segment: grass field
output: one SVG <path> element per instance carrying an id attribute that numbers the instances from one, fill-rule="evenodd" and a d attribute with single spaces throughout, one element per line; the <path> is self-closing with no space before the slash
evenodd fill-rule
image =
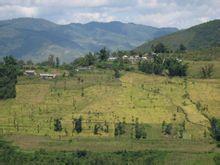
<path id="1" fill-rule="evenodd" d="M 186 78 L 171 78 L 163 76 L 147 75 L 136 72 L 124 72 L 119 80 L 113 77 L 114 73 L 109 70 L 96 70 L 89 72 L 84 72 L 78 73 L 74 78 L 60 78 L 56 80 L 40 80 L 36 78 L 32 79 L 20 77 L 17 86 L 17 98 L 4 101 L 0 101 L 0 134 L 6 139 L 12 141 L 17 145 L 26 150 L 34 150 L 42 148 L 51 151 L 57 151 L 88 150 L 98 152 L 109 152 L 125 150 L 133 151 L 156 150 L 168 152 L 167 161 L 177 162 L 183 159 L 181 155 L 187 157 L 192 153 L 189 161 L 198 161 L 200 157 L 204 164 L 213 158 L 214 153 L 219 151 L 209 134 L 210 124 L 207 117 L 213 117 L 220 118 L 220 83 L 218 66 L 216 61 L 215 68 L 214 79 L 199 80 L 197 76 L 191 76 L 197 74 L 198 67 L 191 62 L 189 68 L 193 74 Z M 134 129 L 135 121 L 137 121 L 145 128 L 147 135 L 147 139 L 136 140 L 134 136 Z M 126 130 L 125 134 L 118 137 L 114 136 L 115 125 L 120 122 L 126 123 Z M 82 123 L 83 131 L 78 135 L 73 129 L 73 119 L 82 116 Z M 162 122 L 172 123 L 172 131 L 171 135 L 164 135 L 162 132 Z M 60 118 L 63 130 L 60 132 L 54 132 L 54 119 Z M 94 128 L 96 124 L 103 126 L 108 125 L 108 132 L 99 129 L 98 134 L 94 134 Z M 198 110 L 198 103 L 207 108 L 203 113 Z M 182 123 L 185 123 L 185 129 L 180 139 L 180 128 Z M 172 160 L 172 152 L 178 152 L 179 154 L 175 160 Z M 196 61 L 202 66 L 204 63 Z M 204 154 L 211 151 L 212 154 Z"/>

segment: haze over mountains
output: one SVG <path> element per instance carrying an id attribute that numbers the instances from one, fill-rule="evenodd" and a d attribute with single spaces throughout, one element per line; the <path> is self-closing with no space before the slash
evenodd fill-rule
<path id="1" fill-rule="evenodd" d="M 174 51 L 178 49 L 180 44 L 184 44 L 188 50 L 205 50 L 210 48 L 219 47 L 220 47 L 220 20 L 214 20 L 189 28 L 190 29 L 181 30 L 172 34 L 166 35 L 168 36 L 163 36 L 151 41 L 144 44 L 135 49 L 136 51 L 141 52 L 147 52 L 151 51 L 152 45 L 156 45 L 158 43 L 163 43 L 165 46 Z"/>
<path id="2" fill-rule="evenodd" d="M 41 61 L 47 59 L 48 55 L 53 54 L 62 58 L 63 61 L 68 61 L 78 57 L 90 51 L 97 51 L 105 46 L 111 50 L 131 50 L 145 42 L 177 31 L 177 28 L 158 28 L 130 23 L 114 22 L 105 23 L 97 22 L 92 22 L 85 24 L 74 23 L 66 25 L 59 25 L 43 19 L 29 18 L 19 18 L 16 19 L 0 21 L 0 58 L 7 55 L 12 55 L 17 58 L 26 59 L 32 59 L 35 61 Z"/>

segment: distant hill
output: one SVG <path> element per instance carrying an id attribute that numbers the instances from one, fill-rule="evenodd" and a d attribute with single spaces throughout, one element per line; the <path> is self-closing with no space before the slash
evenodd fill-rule
<path id="1" fill-rule="evenodd" d="M 170 49 L 174 51 L 178 49 L 180 44 L 184 44 L 190 52 L 190 50 L 195 51 L 209 49 L 213 47 L 220 47 L 220 20 L 215 20 L 195 26 L 188 29 L 182 30 L 156 39 L 146 43 L 136 48 L 135 51 L 143 52 L 147 52 L 151 50 L 152 45 L 156 45 L 156 44 L 161 42 L 162 43 Z"/>
<path id="2" fill-rule="evenodd" d="M 108 23 L 92 22 L 85 24 L 80 24 L 74 23 L 66 25 L 59 25 L 43 19 L 29 18 L 19 18 L 10 20 L 0 21 L 0 58 L 7 55 L 12 55 L 18 58 L 27 59 L 25 60 L 32 59 L 36 61 L 41 61 L 47 59 L 48 54 L 53 54 L 60 57 L 65 61 L 69 61 L 90 51 L 97 51 L 105 46 L 111 50 L 121 49 L 126 50 L 132 49 L 146 41 L 148 41 L 177 31 L 179 29 L 173 28 L 157 28 L 149 26 L 139 25 L 131 23 L 111 22 Z"/>

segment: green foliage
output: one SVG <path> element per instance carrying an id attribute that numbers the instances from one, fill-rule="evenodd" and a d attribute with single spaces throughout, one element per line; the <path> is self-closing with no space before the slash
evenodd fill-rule
<path id="1" fill-rule="evenodd" d="M 173 58 L 169 58 L 165 60 L 165 67 L 169 72 L 169 76 L 178 76 L 183 77 L 181 76 L 186 76 L 187 68 L 188 68 L 187 64 L 183 64 L 182 62 L 177 59 Z"/>
<path id="2" fill-rule="evenodd" d="M 117 136 L 119 136 L 125 134 L 125 123 L 124 122 L 120 122 L 116 124 L 115 127 L 115 131 L 114 135 Z"/>
<path id="3" fill-rule="evenodd" d="M 114 77 L 116 78 L 120 78 L 120 73 L 118 69 L 114 69 Z"/>
<path id="4" fill-rule="evenodd" d="M 213 138 L 217 141 L 220 141 L 220 120 L 213 117 L 210 121 L 211 127 L 211 133 L 213 134 L 211 134 Z"/>
<path id="5" fill-rule="evenodd" d="M 58 132 L 62 131 L 62 128 L 61 119 L 55 119 L 54 122 L 54 131 Z"/>
<path id="6" fill-rule="evenodd" d="M 97 135 L 100 128 L 100 125 L 99 124 L 95 124 L 94 129 L 94 134 Z"/>
<path id="7" fill-rule="evenodd" d="M 214 65 L 212 64 L 208 64 L 210 65 L 206 65 L 202 67 L 201 68 L 201 72 L 200 70 L 201 74 L 201 77 L 204 78 L 211 78 L 212 75 L 214 70 Z"/>
<path id="8" fill-rule="evenodd" d="M 139 124 L 138 120 L 136 120 L 135 127 L 135 138 L 138 139 L 142 139 L 140 138 L 146 139 L 147 136 L 144 126 Z"/>
<path id="9" fill-rule="evenodd" d="M 158 56 L 155 56 L 153 61 L 146 61 L 146 60 L 141 62 L 140 64 L 139 62 L 139 70 L 146 73 L 151 74 L 160 74 L 158 75 L 162 74 L 164 68 L 163 64 L 163 60 L 162 57 Z"/>
<path id="10" fill-rule="evenodd" d="M 25 152 L 15 147 L 11 146 L 11 144 L 0 140 L 0 164 L 5 164 L 9 165 L 20 164 L 24 165 L 35 164 L 47 165 L 48 164 L 89 164 L 94 165 L 92 164 L 100 165 L 104 164 L 108 165 L 117 164 L 159 164 L 157 163 L 163 164 L 164 159 L 166 155 L 166 152 L 156 151 L 121 151 L 113 152 L 99 153 L 94 152 L 94 153 L 83 150 L 81 150 L 70 152 L 51 152 L 41 149 L 37 151 L 33 152 Z"/>
<path id="11" fill-rule="evenodd" d="M 183 64 L 182 62 L 175 58 L 169 57 L 166 58 L 159 55 L 158 55 L 154 57 L 153 61 L 146 61 L 146 60 L 139 63 L 139 70 L 146 73 L 151 74 L 158 74 L 160 75 L 164 72 L 162 71 L 168 70 L 169 77 L 170 76 L 186 76 L 187 68 L 188 68 L 187 64 Z"/>
<path id="12" fill-rule="evenodd" d="M 60 66 L 60 62 L 59 57 L 56 57 L 56 67 L 58 68 Z"/>
<path id="13" fill-rule="evenodd" d="M 163 133 L 164 133 L 166 128 L 166 122 L 164 120 L 162 123 L 162 128 L 161 126 L 162 132 Z"/>
<path id="14" fill-rule="evenodd" d="M 54 67 L 55 66 L 54 55 L 49 55 L 48 60 L 48 64 L 50 67 Z"/>
<path id="15" fill-rule="evenodd" d="M 164 44 L 162 43 L 157 43 L 159 44 L 154 45 L 156 46 L 152 45 L 152 51 L 156 53 L 164 53 L 168 52 L 168 51 Z"/>
<path id="16" fill-rule="evenodd" d="M 78 119 L 74 119 L 73 123 L 74 129 L 77 133 L 81 133 L 82 131 L 82 118 L 81 115 Z"/>
<path id="17" fill-rule="evenodd" d="M 0 64 L 0 99 L 16 98 L 16 87 L 17 79 L 18 69 L 19 71 L 16 60 L 13 57 L 9 56 L 4 58 L 4 63 Z"/>
<path id="18" fill-rule="evenodd" d="M 166 135 L 170 135 L 172 132 L 172 124 L 171 123 L 167 123 L 164 121 L 163 120 L 162 127 L 162 133 L 164 133 Z"/>
<path id="19" fill-rule="evenodd" d="M 180 44 L 178 51 L 180 52 L 184 52 L 188 49 L 182 44 Z"/>
<path id="20" fill-rule="evenodd" d="M 107 61 L 108 57 L 109 59 L 110 53 L 105 47 L 98 52 L 97 53 L 97 54 L 99 61 Z"/>

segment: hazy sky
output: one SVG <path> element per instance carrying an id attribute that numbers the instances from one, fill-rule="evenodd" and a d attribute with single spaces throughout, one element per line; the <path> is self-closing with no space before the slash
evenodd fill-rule
<path id="1" fill-rule="evenodd" d="M 173 27 L 184 28 L 210 20 L 215 19 L 220 19 L 220 0 L 0 0 L 0 20 L 22 17 L 31 17 L 44 18 L 60 24 L 65 24 L 73 22 L 82 23 L 86 23 L 92 21 L 101 21 L 106 22 L 113 21 L 132 22 L 142 24 L 155 26 L 160 27 L 171 26 Z"/>

